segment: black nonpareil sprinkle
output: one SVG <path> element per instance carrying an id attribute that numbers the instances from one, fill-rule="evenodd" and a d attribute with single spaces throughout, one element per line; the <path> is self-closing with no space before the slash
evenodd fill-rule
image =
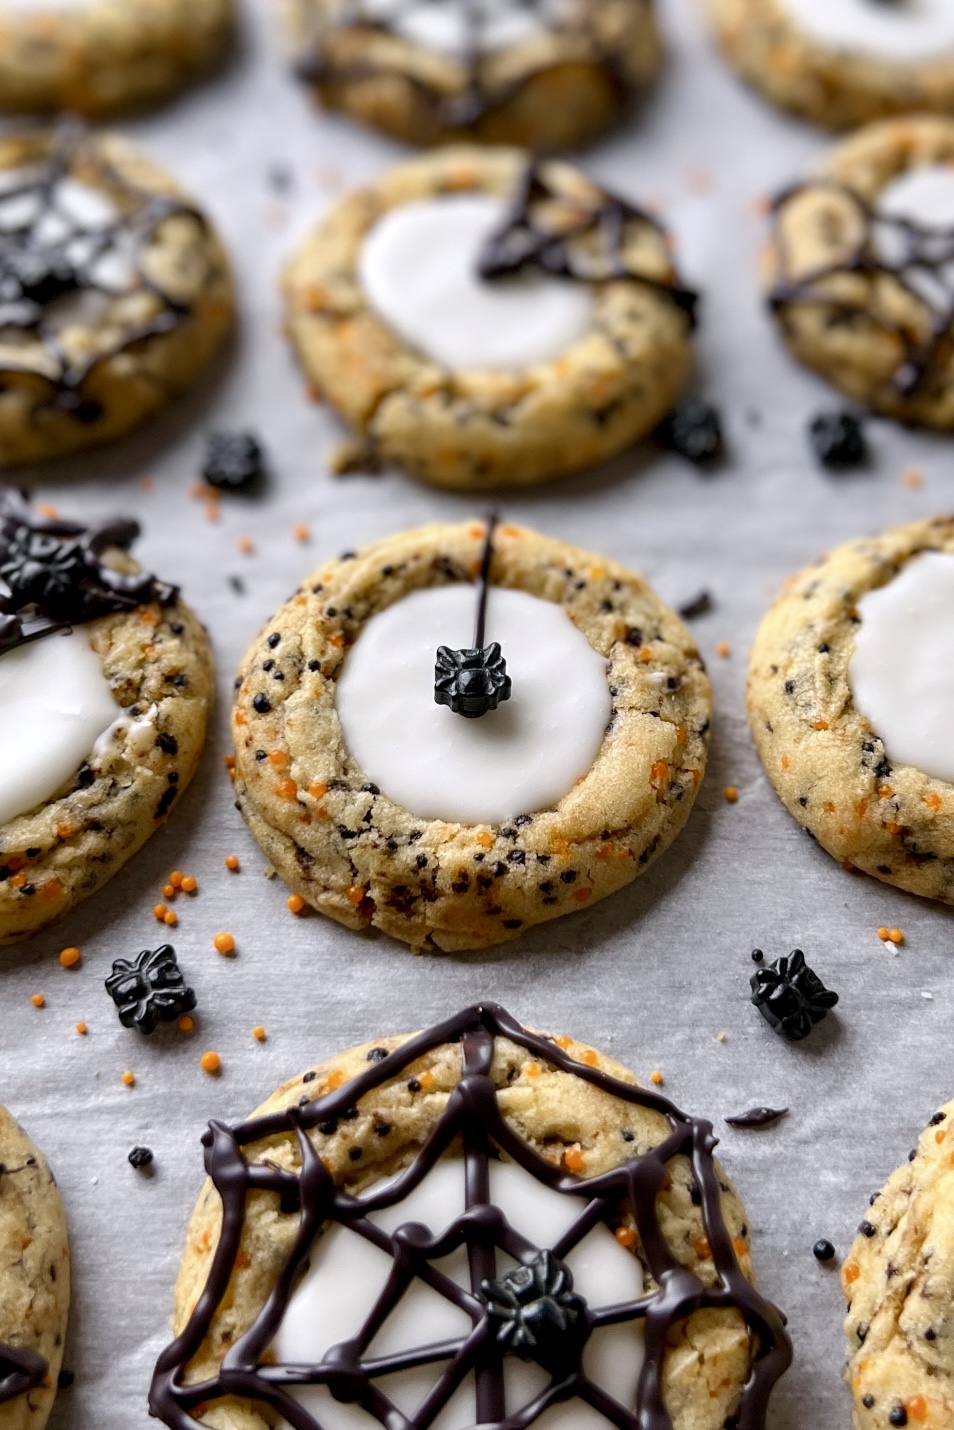
<path id="1" fill-rule="evenodd" d="M 104 986 L 116 1005 L 121 1023 L 126 1027 L 135 1027 L 144 1034 L 152 1034 L 158 1022 L 171 1022 L 196 1007 L 196 994 L 186 983 L 178 964 L 174 948 L 170 945 L 164 945 L 153 951 L 145 950 L 132 960 L 116 960 Z"/>
<path id="2" fill-rule="evenodd" d="M 263 448 L 258 438 L 251 431 L 237 432 L 216 431 L 207 435 L 205 456 L 202 469 L 203 479 L 210 485 L 225 492 L 241 492 L 250 490 L 264 479 L 266 466 Z"/>
<path id="3" fill-rule="evenodd" d="M 759 948 L 754 948 L 751 953 L 751 957 L 752 961 L 758 964 L 762 963 L 764 959 L 764 952 Z"/>
<path id="4" fill-rule="evenodd" d="M 682 619 L 689 620 L 699 618 L 709 613 L 713 608 L 713 600 L 709 591 L 703 590 L 695 597 L 678 608 L 677 613 Z"/>
<path id="5" fill-rule="evenodd" d="M 750 980 L 752 1002 L 772 1028 L 793 1041 L 802 1041 L 839 1001 L 837 993 L 827 989 L 806 962 L 803 951 L 796 949 L 790 955 L 781 957 L 770 965 L 759 967 Z"/>
<path id="6" fill-rule="evenodd" d="M 154 1161 L 154 1153 L 150 1148 L 143 1146 L 136 1146 L 128 1153 L 128 1162 L 135 1170 L 142 1170 L 151 1167 Z"/>
<path id="7" fill-rule="evenodd" d="M 715 461 L 724 454 L 724 442 L 720 415 L 715 407 L 703 401 L 691 400 L 678 405 L 659 428 L 659 435 L 663 443 L 672 450 L 697 465 L 705 465 Z"/>
<path id="8" fill-rule="evenodd" d="M 813 1254 L 818 1261 L 824 1263 L 829 1262 L 835 1258 L 836 1253 L 834 1245 L 828 1239 L 819 1239 L 812 1248 Z"/>
<path id="9" fill-rule="evenodd" d="M 808 431 L 811 448 L 818 462 L 829 470 L 848 470 L 865 464 L 868 458 L 868 447 L 859 418 L 848 411 L 821 412 L 811 420 Z"/>

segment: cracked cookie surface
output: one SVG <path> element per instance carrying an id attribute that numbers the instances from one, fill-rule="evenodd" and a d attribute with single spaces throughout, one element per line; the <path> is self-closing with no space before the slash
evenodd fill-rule
<path id="1" fill-rule="evenodd" d="M 914 225 L 904 229 L 896 216 L 890 250 L 884 247 L 884 218 L 878 212 L 879 199 L 893 184 L 920 169 L 947 169 L 954 161 L 954 120 L 922 116 L 870 125 L 831 150 L 813 175 L 784 192 L 775 203 L 772 233 L 763 264 L 764 294 L 792 355 L 851 398 L 890 418 L 943 430 L 954 428 L 954 294 L 948 282 L 950 268 L 937 260 L 937 243 L 950 248 L 954 235 L 946 223 Z M 894 247 L 910 248 L 909 261 L 893 254 Z"/>
<path id="2" fill-rule="evenodd" d="M 219 56 L 227 42 L 233 26 L 233 0 L 88 0 L 81 4 L 35 8 L 5 5 L 0 13 L 0 110 L 23 113 L 63 112 L 98 117 L 160 100 L 180 87 Z"/>
<path id="3" fill-rule="evenodd" d="M 64 125 L 51 129 L 16 131 L 0 136 L 0 468 L 68 455 L 124 435 L 154 415 L 195 381 L 222 345 L 232 323 L 234 298 L 227 256 L 211 224 L 171 178 L 125 140 Z M 43 219 L 51 219 L 56 232 L 51 238 Z"/>
<path id="4" fill-rule="evenodd" d="M 586 332 L 554 358 L 520 370 L 464 369 L 455 372 L 417 351 L 372 310 L 359 278 L 360 257 L 367 235 L 380 219 L 401 206 L 447 194 L 484 194 L 515 202 L 531 160 L 523 150 L 457 146 L 402 164 L 341 201 L 305 241 L 286 269 L 284 285 L 289 333 L 308 382 L 358 434 L 364 460 L 396 464 L 418 479 L 443 487 L 476 491 L 533 484 L 590 466 L 628 447 L 653 429 L 675 401 L 692 365 L 691 320 L 673 263 L 667 233 L 645 214 L 624 223 L 622 253 L 628 275 L 591 283 L 594 309 Z M 611 199 L 575 167 L 546 161 L 540 173 L 563 194 L 562 214 L 588 215 Z M 582 244 L 583 257 L 593 257 L 593 236 Z"/>
<path id="5" fill-rule="evenodd" d="M 572 1072 L 573 1063 L 633 1086 L 634 1075 L 608 1056 L 564 1036 L 553 1040 L 554 1054 L 569 1060 L 569 1068 L 553 1065 L 506 1036 L 497 1036 L 488 1075 L 502 1118 L 515 1135 L 553 1165 L 589 1179 L 653 1150 L 668 1138 L 670 1123 L 656 1110 L 624 1101 Z M 311 1127 L 306 1135 L 335 1185 L 356 1196 L 414 1162 L 459 1087 L 463 1070 L 460 1042 L 439 1044 L 360 1097 L 344 1115 Z M 720 1308 L 704 1307 L 674 1325 L 661 1350 L 660 1389 L 674 1430 L 719 1430 L 737 1414 L 743 1388 L 751 1374 L 754 1344 L 734 1303 Z M 225 1356 L 255 1322 L 293 1252 L 299 1217 L 282 1213 L 278 1198 L 261 1189 L 246 1196 L 240 1242 L 226 1290 L 180 1381 L 212 1385 Z M 669 1255 L 708 1287 L 717 1283 L 711 1252 L 692 1165 L 681 1153 L 668 1160 L 668 1175 L 655 1200 L 655 1214 Z M 203 1190 L 191 1220 L 175 1295 L 174 1333 L 180 1336 L 208 1285 L 222 1231 L 222 1201 L 210 1181 Z M 387 1037 L 338 1055 L 284 1084 L 252 1117 L 279 1117 L 345 1086 L 409 1040 Z M 198 1413 L 199 1422 L 219 1430 L 263 1430 L 271 1415 L 258 1403 L 238 1396 L 210 1397 Z M 716 1194 L 731 1251 L 744 1278 L 752 1278 L 746 1212 L 721 1168 L 716 1167 Z M 295 1174 L 302 1160 L 294 1134 L 283 1131 L 248 1143 L 243 1149 L 250 1165 Z M 642 1261 L 640 1241 L 624 1228 L 620 1243 Z M 644 1260 L 647 1296 L 659 1290 Z M 230 1235 L 235 1229 L 234 1208 L 230 1215 Z M 163 1356 L 164 1375 L 172 1360 Z"/>
<path id="6" fill-rule="evenodd" d="M 323 104 L 413 144 L 428 145 L 469 139 L 523 145 L 546 153 L 574 147 L 594 137 L 621 116 L 633 95 L 646 88 L 660 67 L 661 49 L 652 0 L 570 0 L 558 24 L 469 61 L 462 55 L 427 47 L 376 12 L 375 23 L 361 22 L 361 4 L 346 9 L 330 0 L 291 0 L 288 11 L 299 68 Z"/>
<path id="7" fill-rule="evenodd" d="M 848 1360 L 845 1374 L 853 1399 L 855 1430 L 890 1430 L 897 1425 L 948 1425 L 954 1415 L 954 1105 L 952 1101 L 939 1111 L 922 1134 L 911 1160 L 898 1169 L 872 1201 L 842 1271 L 842 1284 L 848 1307 L 846 1326 Z"/>
<path id="8" fill-rule="evenodd" d="M 954 552 L 954 518 L 940 517 L 903 526 L 838 548 L 794 577 L 765 617 L 756 636 L 750 662 L 747 697 L 750 729 L 766 772 L 785 805 L 803 827 L 839 862 L 914 893 L 954 904 L 954 787 L 912 766 L 892 763 L 877 732 L 855 706 L 848 674 L 858 622 L 857 603 L 867 593 L 890 582 L 912 558 L 925 551 Z"/>
<path id="9" fill-rule="evenodd" d="M 607 659 L 612 715 L 592 768 L 554 808 L 522 815 L 502 825 L 471 826 L 417 818 L 370 784 L 345 745 L 334 700 L 346 653 L 370 617 L 415 590 L 474 580 L 485 538 L 485 525 L 474 522 L 414 529 L 320 567 L 259 634 L 247 653 L 238 680 L 232 716 L 237 802 L 256 840 L 290 888 L 312 906 L 353 929 L 378 928 L 419 950 L 450 951 L 485 948 L 513 939 L 530 926 L 579 910 L 629 884 L 673 839 L 686 822 L 705 769 L 711 714 L 710 686 L 691 634 L 641 577 L 603 558 L 508 523 L 495 532 L 490 582 L 560 604 L 593 648 Z"/>
<path id="10" fill-rule="evenodd" d="M 0 1403 L 0 1430 L 43 1430 L 52 1408 L 62 1360 L 70 1298 L 70 1262 L 66 1223 L 59 1190 L 45 1159 L 6 1110 L 0 1106 L 0 1359 L 4 1346 L 41 1355 L 48 1367 L 43 1385 Z"/>
<path id="11" fill-rule="evenodd" d="M 745 80 L 776 105 L 832 129 L 845 129 L 893 115 L 923 112 L 951 113 L 954 108 L 954 54 L 920 62 L 884 58 L 828 43 L 804 32 L 779 0 L 706 0 L 717 41 L 725 57 Z"/>

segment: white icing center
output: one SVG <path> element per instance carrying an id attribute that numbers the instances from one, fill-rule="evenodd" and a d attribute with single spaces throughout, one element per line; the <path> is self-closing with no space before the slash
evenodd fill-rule
<path id="1" fill-rule="evenodd" d="M 954 781 L 954 555 L 928 551 L 912 559 L 892 582 L 866 594 L 858 604 L 861 620 L 849 666 L 849 678 L 856 707 L 870 721 L 873 732 L 882 739 L 891 762 L 909 765 L 939 779 Z"/>
<path id="2" fill-rule="evenodd" d="M 46 637 L 0 656 L 0 825 L 48 801 L 89 756 L 98 738 L 117 718 L 117 705 L 103 673 L 100 657 L 90 647 L 90 630 L 87 625 L 68 634 Z"/>
<path id="3" fill-rule="evenodd" d="M 878 196 L 876 210 L 877 218 L 896 220 L 889 223 L 875 221 L 874 240 L 879 257 L 890 266 L 903 267 L 905 280 L 927 303 L 941 312 L 948 313 L 954 300 L 954 263 L 948 261 L 954 241 L 954 167 L 947 165 L 926 165 L 907 170 L 885 187 Z M 921 232 L 915 235 L 900 225 L 897 220 L 905 220 L 918 226 Z"/>
<path id="4" fill-rule="evenodd" d="M 416 44 L 461 59 L 473 54 L 482 55 L 494 52 L 546 33 L 559 14 L 560 6 L 547 0 L 363 0 L 362 13 L 369 21 L 385 24 L 394 32 Z"/>
<path id="5" fill-rule="evenodd" d="M 595 652 L 560 606 L 519 591 L 490 587 L 485 642 L 500 642 L 513 687 L 511 698 L 480 718 L 470 719 L 434 702 L 434 670 L 437 647 L 470 648 L 473 637 L 478 588 L 461 584 L 415 592 L 370 619 L 347 656 L 337 689 L 337 710 L 346 745 L 365 773 L 389 797 L 419 817 L 469 824 L 493 823 L 554 806 L 592 766 L 612 710 L 604 657 Z"/>
<path id="6" fill-rule="evenodd" d="M 792 21 L 810 37 L 819 42 L 879 59 L 904 63 L 928 62 L 954 51 L 954 4 L 949 0 L 782 0 L 783 7 Z"/>
<path id="7" fill-rule="evenodd" d="M 592 297 L 586 284 L 533 272 L 486 282 L 477 275 L 478 256 L 486 240 L 504 221 L 508 210 L 505 201 L 484 195 L 451 195 L 404 205 L 390 211 L 369 231 L 359 258 L 360 280 L 370 306 L 405 341 L 447 369 L 518 369 L 552 359 L 585 335 L 592 314 Z"/>
<path id="8" fill-rule="evenodd" d="M 272 1348 L 283 1364 L 319 1363 L 331 1347 L 355 1336 L 375 1305 L 393 1263 L 389 1255 L 351 1231 L 333 1222 L 315 1245 L 309 1269 L 291 1299 Z M 541 1248 L 551 1247 L 584 1210 L 586 1201 L 552 1191 L 515 1163 L 490 1162 L 491 1196 L 515 1229 Z M 634 1300 L 644 1295 L 643 1269 L 636 1257 L 623 1249 L 605 1226 L 599 1223 L 563 1259 L 573 1275 L 574 1288 L 594 1310 Z M 420 1280 L 415 1280 L 368 1348 L 369 1356 L 389 1354 L 469 1334 L 472 1322 L 466 1314 Z M 391 1235 L 402 1223 L 421 1222 L 434 1234 L 444 1231 L 465 1207 L 463 1161 L 447 1156 L 399 1205 L 371 1214 L 370 1219 Z M 595 1330 L 583 1353 L 583 1370 L 620 1403 L 632 1410 L 645 1351 L 641 1320 Z M 336 1402 L 324 1387 L 307 1387 L 294 1394 L 326 1430 L 371 1430 L 378 1423 L 359 1406 Z M 382 1376 L 374 1383 L 406 1414 L 411 1415 L 430 1392 L 447 1362 Z M 508 1415 L 520 1409 L 548 1385 L 550 1377 L 540 1368 L 508 1356 L 503 1364 Z M 575 1398 L 552 1408 L 543 1419 L 549 1430 L 605 1430 L 610 1422 L 583 1402 Z M 464 1430 L 476 1421 L 473 1376 L 466 1378 L 434 1422 L 435 1430 Z M 465 1249 L 434 1264 L 460 1285 L 471 1286 Z M 517 1263 L 497 1251 L 498 1277 Z M 389 1184 L 390 1178 L 368 1189 L 376 1195 Z"/>

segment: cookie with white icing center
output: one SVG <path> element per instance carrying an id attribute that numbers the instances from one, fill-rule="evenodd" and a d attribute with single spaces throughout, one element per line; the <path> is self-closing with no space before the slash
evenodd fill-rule
<path id="1" fill-rule="evenodd" d="M 554 161 L 535 162 L 521 150 L 453 147 L 401 165 L 338 204 L 290 261 L 284 281 L 289 333 L 308 381 L 359 435 L 353 462 L 392 463 L 437 486 L 476 490 L 537 483 L 606 459 L 649 433 L 674 403 L 691 367 L 694 296 L 681 285 L 668 233 L 649 214 L 601 189 L 577 169 Z"/>
<path id="2" fill-rule="evenodd" d="M 830 128 L 847 128 L 892 115 L 954 112 L 954 11 L 946 0 L 705 0 L 717 39 L 726 58 L 745 80 L 776 105 Z"/>
<path id="3" fill-rule="evenodd" d="M 786 344 L 799 360 L 851 397 L 890 418 L 944 430 L 954 429 L 954 120 L 922 117 L 889 121 L 862 130 L 832 151 L 812 176 L 784 191 L 775 204 L 764 272 L 766 298 Z"/>
<path id="4" fill-rule="evenodd" d="M 652 0 L 422 0 L 291 0 L 288 9 L 298 69 L 323 104 L 409 142 L 425 145 L 470 139 L 518 144 L 544 152 L 572 148 L 596 136 L 623 115 L 632 98 L 647 87 L 661 66 L 661 47 Z"/>
<path id="5" fill-rule="evenodd" d="M 174 588 L 140 571 L 127 552 L 139 529 L 134 522 L 115 522 L 96 529 L 36 513 L 11 489 L 0 489 L 0 943 L 13 943 L 57 920 L 108 880 L 163 822 L 192 778 L 203 745 L 213 691 L 212 658 L 204 630 Z"/>
<path id="6" fill-rule="evenodd" d="M 852 1395 L 854 1430 L 891 1430 L 898 1425 L 946 1425 L 954 1397 L 954 1101 L 934 1114 L 910 1156 L 866 1206 L 857 1238 L 843 1264 L 841 1278 L 848 1309 L 846 1322 L 847 1358 L 845 1379 Z"/>
<path id="7" fill-rule="evenodd" d="M 257 1430 L 276 1421 L 311 1430 L 397 1423 L 396 1410 L 408 1426 L 518 1423 L 594 1430 L 609 1423 L 631 1430 L 718 1430 L 737 1421 L 762 1430 L 771 1389 L 792 1358 L 782 1316 L 752 1288 L 748 1228 L 742 1205 L 713 1156 L 712 1128 L 638 1085 L 629 1070 L 584 1044 L 533 1034 L 497 1006 L 484 1003 L 414 1037 L 388 1037 L 339 1055 L 285 1084 L 248 1120 L 232 1128 L 215 1122 L 203 1139 L 209 1180 L 194 1211 L 176 1291 L 175 1340 L 159 1357 L 150 1399 L 151 1412 L 169 1426 L 195 1422 L 222 1430 Z"/>
<path id="8" fill-rule="evenodd" d="M 748 711 L 753 737 L 770 779 L 793 816 L 840 862 L 914 893 L 954 904 L 954 769 L 950 757 L 950 732 L 954 711 L 954 682 L 951 678 L 954 619 L 954 521 L 942 517 L 921 521 L 840 547 L 795 577 L 761 623 L 752 653 L 748 687 Z"/>
<path id="9" fill-rule="evenodd" d="M 485 522 L 411 530 L 319 567 L 253 642 L 243 662 L 234 699 L 235 785 L 239 807 L 267 857 L 293 891 L 317 909 L 354 929 L 376 927 L 415 948 L 442 951 L 484 948 L 515 938 L 528 927 L 581 909 L 630 883 L 672 841 L 687 819 L 705 769 L 711 713 L 710 687 L 692 636 L 641 577 L 603 558 L 507 523 L 489 537 Z M 482 565 L 489 575 L 485 624 L 478 626 Z M 484 713 L 467 714 L 475 688 Z"/>
<path id="10" fill-rule="evenodd" d="M 0 468 L 68 455 L 126 434 L 154 415 L 191 386 L 219 350 L 233 322 L 233 290 L 227 257 L 208 219 L 166 174 L 123 140 L 64 125 L 55 129 L 14 132 L 0 138 Z"/>
<path id="11" fill-rule="evenodd" d="M 0 0 L 0 111 L 35 114 L 65 112 L 98 118 L 134 107 L 155 103 L 177 90 L 220 57 L 227 46 L 234 24 L 233 0 Z"/>
<path id="12" fill-rule="evenodd" d="M 0 1427 L 4 1430 L 43 1430 L 53 1407 L 63 1355 L 70 1300 L 70 1258 L 65 1217 L 60 1193 L 46 1160 L 6 1110 L 0 1106 Z"/>

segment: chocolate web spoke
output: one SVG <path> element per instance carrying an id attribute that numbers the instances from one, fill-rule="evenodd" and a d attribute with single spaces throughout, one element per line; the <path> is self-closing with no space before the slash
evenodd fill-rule
<path id="1" fill-rule="evenodd" d="M 710 1123 L 689 1117 L 655 1091 L 628 1084 L 572 1059 L 550 1040 L 525 1030 L 496 1005 L 479 1005 L 410 1040 L 350 1082 L 311 1103 L 246 1121 L 232 1130 L 213 1122 L 205 1139 L 207 1170 L 223 1201 L 222 1231 L 203 1290 L 183 1331 L 159 1359 L 150 1395 L 150 1410 L 175 1430 L 195 1430 L 193 1411 L 227 1395 L 269 1404 L 297 1430 L 321 1430 L 320 1423 L 283 1387 L 329 1382 L 331 1370 L 349 1350 L 350 1396 L 389 1430 L 425 1430 L 473 1367 L 484 1404 L 476 1417 L 491 1430 L 526 1430 L 549 1405 L 575 1396 L 586 1401 L 622 1430 L 672 1430 L 662 1396 L 662 1370 L 669 1332 L 695 1309 L 734 1308 L 745 1321 L 752 1349 L 751 1372 L 739 1405 L 738 1430 L 762 1430 L 768 1395 L 792 1358 L 782 1316 L 742 1275 L 722 1213 L 720 1183 L 712 1157 L 715 1141 Z M 496 1247 L 517 1251 L 525 1265 L 529 1247 L 488 1202 L 489 1162 L 497 1147 L 552 1190 L 587 1202 L 563 1241 L 628 1208 L 639 1229 L 641 1254 L 659 1289 L 636 1301 L 587 1312 L 593 1327 L 642 1320 L 647 1348 L 633 1411 L 622 1406 L 577 1369 L 506 1418 L 502 1387 L 502 1353 L 489 1334 L 490 1316 L 476 1323 L 470 1336 L 385 1357 L 361 1358 L 352 1348 L 371 1343 L 368 1319 L 355 1341 L 332 1348 L 332 1365 L 263 1366 L 258 1362 L 272 1340 L 323 1221 L 333 1219 L 378 1242 L 378 1236 L 411 1259 L 414 1276 L 427 1280 L 436 1271 L 429 1259 L 464 1240 L 470 1251 L 471 1292 L 451 1281 L 442 1291 L 451 1302 L 471 1309 L 487 1269 L 496 1269 Z M 504 1121 L 490 1075 L 496 1037 L 510 1039 L 538 1059 L 627 1103 L 661 1114 L 671 1133 L 660 1145 L 597 1177 L 581 1180 L 562 1173 L 527 1145 Z M 412 1063 L 445 1043 L 461 1044 L 462 1075 L 434 1129 L 406 1172 L 386 1191 L 357 1199 L 335 1189 L 303 1134 L 357 1104 L 364 1095 L 401 1074 Z M 298 1137 L 302 1164 L 298 1230 L 293 1249 L 264 1309 L 248 1332 L 226 1354 L 219 1373 L 199 1386 L 183 1382 L 190 1363 L 201 1348 L 228 1288 L 241 1241 L 248 1191 L 255 1173 L 264 1173 L 276 1195 L 288 1194 L 274 1170 L 248 1162 L 244 1149 L 288 1133 Z M 395 1203 L 425 1177 L 459 1134 L 463 1142 L 466 1207 L 442 1235 L 431 1237 L 407 1224 L 391 1238 L 367 1221 L 366 1213 Z M 718 1280 L 711 1287 L 676 1260 L 659 1227 L 655 1204 L 673 1156 L 687 1156 L 700 1194 L 700 1214 Z M 372 1384 L 373 1377 L 447 1358 L 448 1363 L 425 1402 L 410 1419 Z"/>

